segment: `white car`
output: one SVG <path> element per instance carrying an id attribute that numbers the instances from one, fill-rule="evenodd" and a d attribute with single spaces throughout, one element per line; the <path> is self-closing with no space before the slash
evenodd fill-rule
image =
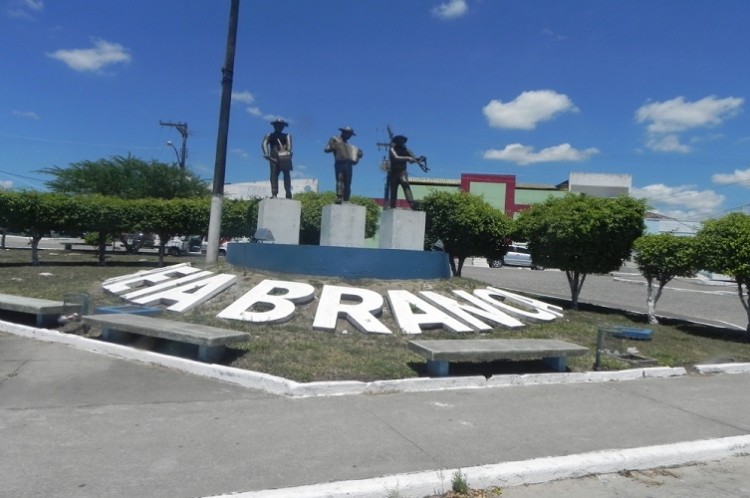
<path id="1" fill-rule="evenodd" d="M 543 270 L 544 267 L 534 264 L 528 249 L 525 245 L 517 244 L 513 244 L 509 246 L 508 251 L 502 259 L 489 260 L 489 266 L 493 268 L 499 268 L 505 265 L 510 266 L 528 267 L 535 270 Z"/>

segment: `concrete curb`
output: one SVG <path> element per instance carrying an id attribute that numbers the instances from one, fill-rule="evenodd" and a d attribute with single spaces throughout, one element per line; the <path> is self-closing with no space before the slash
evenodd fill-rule
<path id="1" fill-rule="evenodd" d="M 446 469 L 387 476 L 369 479 L 343 481 L 290 488 L 217 495 L 209 498 L 279 498 L 293 496 L 297 498 L 334 498 L 338 497 L 357 498 L 381 498 L 391 491 L 397 491 L 400 496 L 424 496 L 449 490 L 451 478 L 455 471 L 460 470 L 472 488 L 509 487 L 632 470 L 642 470 L 663 467 L 671 467 L 723 459 L 728 457 L 745 455 L 750 452 L 750 436 L 736 436 L 724 438 L 627 449 L 598 451 L 574 455 L 551 457 L 458 469 Z"/>
<path id="2" fill-rule="evenodd" d="M 750 363 L 727 363 L 723 364 L 703 365 L 695 365 L 696 370 L 701 374 L 707 375 L 710 374 L 731 374 L 750 373 Z"/>
<path id="3" fill-rule="evenodd" d="M 151 365 L 156 365 L 195 375 L 231 383 L 242 387 L 264 391 L 270 394 L 297 397 L 335 396 L 363 394 L 379 394 L 391 392 L 425 392 L 443 390 L 492 388 L 521 386 L 567 384 L 589 382 L 603 382 L 632 380 L 644 378 L 660 378 L 681 376 L 687 373 L 684 368 L 654 367 L 615 371 L 504 375 L 495 375 L 488 379 L 482 376 L 434 378 L 416 378 L 367 382 L 351 381 L 337 381 L 301 383 L 268 374 L 220 365 L 203 363 L 184 358 L 176 357 L 56 331 L 0 321 L 0 331 L 37 340 L 62 344 L 81 350 Z"/>

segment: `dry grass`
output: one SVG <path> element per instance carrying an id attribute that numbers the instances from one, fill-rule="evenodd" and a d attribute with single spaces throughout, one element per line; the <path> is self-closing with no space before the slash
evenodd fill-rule
<path id="1" fill-rule="evenodd" d="M 344 380 L 378 380 L 424 376 L 425 361 L 407 350 L 407 342 L 415 337 L 400 333 L 386 305 L 381 319 L 395 334 L 387 336 L 362 334 L 341 319 L 335 333 L 314 331 L 312 325 L 316 302 L 299 307 L 292 320 L 280 325 L 255 325 L 243 322 L 217 319 L 216 314 L 265 278 L 309 282 L 319 291 L 326 284 L 337 284 L 371 289 L 382 294 L 389 289 L 402 289 L 414 292 L 428 289 L 444 293 L 456 288 L 469 289 L 484 287 L 483 283 L 463 278 L 440 281 L 383 281 L 361 280 L 343 281 L 339 279 L 293 275 L 269 275 L 232 267 L 221 262 L 206 269 L 219 273 L 232 273 L 239 276 L 238 283 L 196 310 L 185 314 L 167 312 L 170 319 L 196 322 L 250 332 L 250 341 L 231 347 L 225 361 L 229 365 L 268 373 L 299 381 Z M 652 341 L 623 341 L 606 344 L 611 349 L 637 347 L 642 355 L 656 359 L 660 365 L 689 367 L 697 363 L 743 361 L 750 361 L 750 342 L 744 333 L 677 322 L 653 326 L 646 325 L 644 317 L 606 310 L 586 308 L 578 311 L 565 310 L 565 318 L 546 324 L 531 324 L 520 330 L 497 328 L 488 333 L 460 335 L 439 331 L 424 332 L 424 338 L 459 339 L 466 337 L 499 338 L 556 338 L 589 347 L 589 354 L 569 360 L 569 369 L 576 371 L 591 370 L 595 360 L 597 329 L 603 325 L 615 324 L 655 329 Z M 40 266 L 31 266 L 29 250 L 0 250 L 0 279 L 3 293 L 62 300 L 66 295 L 85 292 L 90 296 L 92 308 L 123 303 L 119 298 L 103 293 L 101 283 L 106 279 L 157 267 L 155 255 L 111 254 L 106 267 L 98 267 L 93 253 L 66 251 L 42 251 Z M 505 373 L 546 371 L 540 362 L 491 362 L 487 363 L 452 365 L 452 375 L 489 375 Z M 192 257 L 176 258 L 166 257 L 167 265 L 188 261 L 195 266 L 206 267 L 204 259 Z M 604 369 L 630 368 L 630 364 L 605 356 L 601 364 Z"/>

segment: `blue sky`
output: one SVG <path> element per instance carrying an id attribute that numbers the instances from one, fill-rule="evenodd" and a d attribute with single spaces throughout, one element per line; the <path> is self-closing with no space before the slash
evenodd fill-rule
<path id="1" fill-rule="evenodd" d="M 646 197 L 656 211 L 682 219 L 718 217 L 733 209 L 750 206 L 750 116 L 747 111 L 750 88 L 750 3 L 744 0 L 710 2 L 667 0 L 507 0 L 241 0 L 226 171 L 226 182 L 267 180 L 268 165 L 260 155 L 260 142 L 276 116 L 288 120 L 295 145 L 295 176 L 319 178 L 321 190 L 333 189 L 332 157 L 322 151 L 327 141 L 342 126 L 352 126 L 358 134 L 351 141 L 364 150 L 364 159 L 354 168 L 353 194 L 376 197 L 382 194 L 384 177 L 378 166 L 384 153 L 375 146 L 386 139 L 386 125 L 409 137 L 408 147 L 429 159 L 431 177 L 458 178 L 461 173 L 514 174 L 521 183 L 558 184 L 572 172 L 631 174 L 636 197 Z M 212 180 L 230 0 L 0 0 L 0 186 L 43 189 L 46 178 L 37 169 L 130 154 L 148 160 L 175 161 L 175 152 L 165 141 L 181 144 L 178 130 L 158 124 L 163 121 L 188 123 L 188 167 L 206 179 Z M 412 165 L 411 176 L 423 175 Z"/>

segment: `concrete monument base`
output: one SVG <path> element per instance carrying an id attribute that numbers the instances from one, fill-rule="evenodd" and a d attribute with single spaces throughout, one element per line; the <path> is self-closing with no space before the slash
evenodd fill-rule
<path id="1" fill-rule="evenodd" d="M 297 274 L 340 277 L 350 279 L 370 278 L 390 280 L 441 279 L 452 278 L 447 253 L 435 251 L 426 251 L 341 247 L 326 247 L 306 245 L 287 245 L 235 242 L 229 242 L 227 246 L 226 262 L 234 266 L 243 267 L 264 271 Z"/>
<path id="2" fill-rule="evenodd" d="M 322 212 L 320 246 L 355 247 L 364 247 L 365 231 L 366 207 L 352 204 L 333 204 L 324 206 Z"/>
<path id="3" fill-rule="evenodd" d="M 416 211 L 401 209 L 390 209 L 382 211 L 380 221 L 380 228 L 379 247 L 382 249 L 398 249 L 422 251 L 424 248 L 424 240 L 426 221 L 426 213 L 421 211 Z"/>
<path id="4" fill-rule="evenodd" d="M 258 215 L 257 228 L 265 228 L 270 230 L 273 236 L 275 244 L 284 244 L 299 245 L 299 239 L 301 208 L 301 202 L 296 200 L 281 198 L 267 198 L 260 201 Z"/>

